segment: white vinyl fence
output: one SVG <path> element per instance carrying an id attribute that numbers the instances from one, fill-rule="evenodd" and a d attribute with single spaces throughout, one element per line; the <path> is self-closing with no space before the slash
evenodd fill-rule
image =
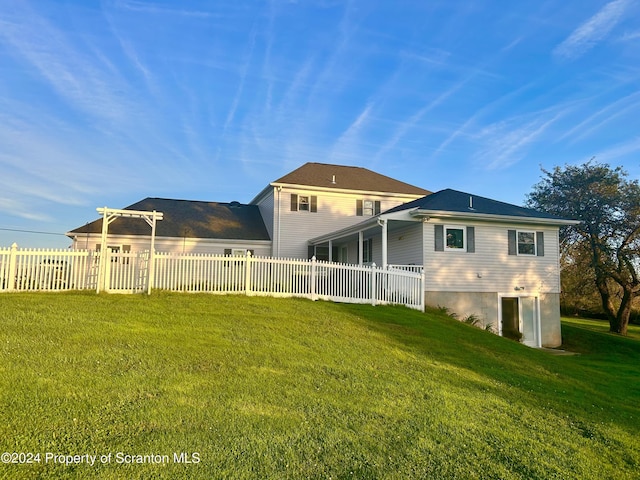
<path id="1" fill-rule="evenodd" d="M 119 293 L 145 292 L 154 289 L 182 292 L 205 292 L 209 293 L 259 295 L 279 297 L 302 297 L 348 303 L 402 304 L 415 309 L 422 309 L 424 300 L 423 276 L 420 267 L 413 266 L 409 269 L 395 268 L 384 269 L 371 266 L 350 265 L 312 260 L 244 256 L 240 257 L 212 255 L 137 252 L 46 250 L 17 249 L 15 244 L 9 249 L 0 249 L 0 291 L 38 291 L 91 290 Z"/>

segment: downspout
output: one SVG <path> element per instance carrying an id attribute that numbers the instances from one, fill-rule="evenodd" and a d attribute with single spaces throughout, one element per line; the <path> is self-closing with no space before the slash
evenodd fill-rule
<path id="1" fill-rule="evenodd" d="M 537 347 L 540 348 L 542 347 L 542 331 L 541 322 L 540 299 L 540 290 L 535 298 L 535 311 L 536 319 Z"/>
<path id="2" fill-rule="evenodd" d="M 387 220 L 378 218 L 377 222 L 382 228 L 382 267 L 385 271 L 387 268 Z"/>
<path id="3" fill-rule="evenodd" d="M 277 217 L 277 231 L 276 235 L 277 239 L 276 248 L 276 257 L 280 257 L 280 243 L 281 225 L 280 227 L 281 219 L 281 194 L 282 186 L 278 186 L 276 189 L 278 193 L 278 203 L 277 208 L 278 212 Z"/>

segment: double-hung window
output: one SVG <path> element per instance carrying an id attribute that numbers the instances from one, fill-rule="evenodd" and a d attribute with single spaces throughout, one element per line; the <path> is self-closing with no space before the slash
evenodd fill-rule
<path id="1" fill-rule="evenodd" d="M 508 230 L 508 251 L 509 255 L 526 256 L 544 256 L 544 232 L 540 231 L 516 230 Z"/>
<path id="2" fill-rule="evenodd" d="M 298 211 L 316 213 L 317 211 L 317 196 L 305 195 L 291 194 L 291 211 Z"/>
<path id="3" fill-rule="evenodd" d="M 363 199 L 365 200 L 358 199 L 356 202 L 356 216 L 371 216 L 378 215 L 381 210 L 381 202 L 378 200 L 371 200 Z"/>
<path id="4" fill-rule="evenodd" d="M 517 231 L 517 245 L 518 255 L 536 255 L 536 233 L 533 231 Z"/>

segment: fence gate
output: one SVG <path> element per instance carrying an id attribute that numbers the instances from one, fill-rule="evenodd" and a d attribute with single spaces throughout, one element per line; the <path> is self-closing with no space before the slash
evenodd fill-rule
<path id="1" fill-rule="evenodd" d="M 142 252 L 125 252 L 108 249 L 106 253 L 100 260 L 106 262 L 104 280 L 104 290 L 110 293 L 142 293 L 146 291 L 148 285 L 149 273 L 149 261 L 150 255 L 148 251 Z"/>

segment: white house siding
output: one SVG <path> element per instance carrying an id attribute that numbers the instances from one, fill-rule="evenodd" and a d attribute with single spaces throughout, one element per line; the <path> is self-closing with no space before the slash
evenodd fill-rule
<path id="1" fill-rule="evenodd" d="M 411 200 L 416 197 L 387 197 L 380 195 L 368 195 L 364 193 L 345 193 L 307 189 L 282 188 L 281 195 L 280 228 L 276 230 L 273 237 L 275 255 L 287 258 L 308 258 L 308 239 L 332 232 L 364 221 L 368 216 L 356 216 L 356 199 L 378 200 L 381 202 L 381 212 Z M 301 196 L 317 196 L 317 212 L 313 213 L 308 211 L 291 211 L 290 205 L 292 193 Z M 279 205 L 275 205 L 276 212 Z"/>
<path id="2" fill-rule="evenodd" d="M 463 222 L 441 222 L 433 219 L 424 224 L 424 262 L 426 277 L 426 290 L 432 291 L 479 292 L 513 292 L 516 286 L 529 293 L 560 293 L 558 228 L 543 227 L 527 225 L 504 225 Z M 435 251 L 435 230 L 433 226 L 437 223 L 445 225 L 475 226 L 475 254 L 464 251 Z M 508 230 L 544 231 L 544 257 L 508 255 Z"/>
<path id="3" fill-rule="evenodd" d="M 412 265 L 423 265 L 423 253 L 422 249 L 423 241 L 423 233 L 422 222 L 416 222 L 398 230 L 391 230 L 388 234 L 388 249 L 387 260 L 389 264 Z"/>
<path id="4" fill-rule="evenodd" d="M 559 297 L 560 289 L 558 228 L 526 225 L 502 225 L 476 222 L 442 222 L 432 219 L 424 225 L 425 305 L 446 307 L 461 319 L 473 313 L 486 325 L 491 323 L 495 331 L 499 323 L 499 304 L 501 296 L 516 297 L 535 297 L 539 298 L 541 342 L 542 346 L 557 348 L 561 343 Z M 435 223 L 453 226 L 473 226 L 475 230 L 475 254 L 464 251 L 435 251 Z M 508 230 L 544 231 L 544 256 L 517 256 L 508 254 Z"/>
<path id="5" fill-rule="evenodd" d="M 271 241 L 224 240 L 162 237 L 157 237 L 155 241 L 155 250 L 158 252 L 175 253 L 224 255 L 227 249 L 238 249 L 253 250 L 255 256 L 271 256 Z M 107 245 L 115 248 L 126 249 L 133 252 L 150 250 L 150 237 L 140 236 L 126 236 L 109 234 Z M 101 235 L 90 234 L 89 236 L 79 236 L 74 241 L 73 250 L 96 250 L 101 241 Z"/>

